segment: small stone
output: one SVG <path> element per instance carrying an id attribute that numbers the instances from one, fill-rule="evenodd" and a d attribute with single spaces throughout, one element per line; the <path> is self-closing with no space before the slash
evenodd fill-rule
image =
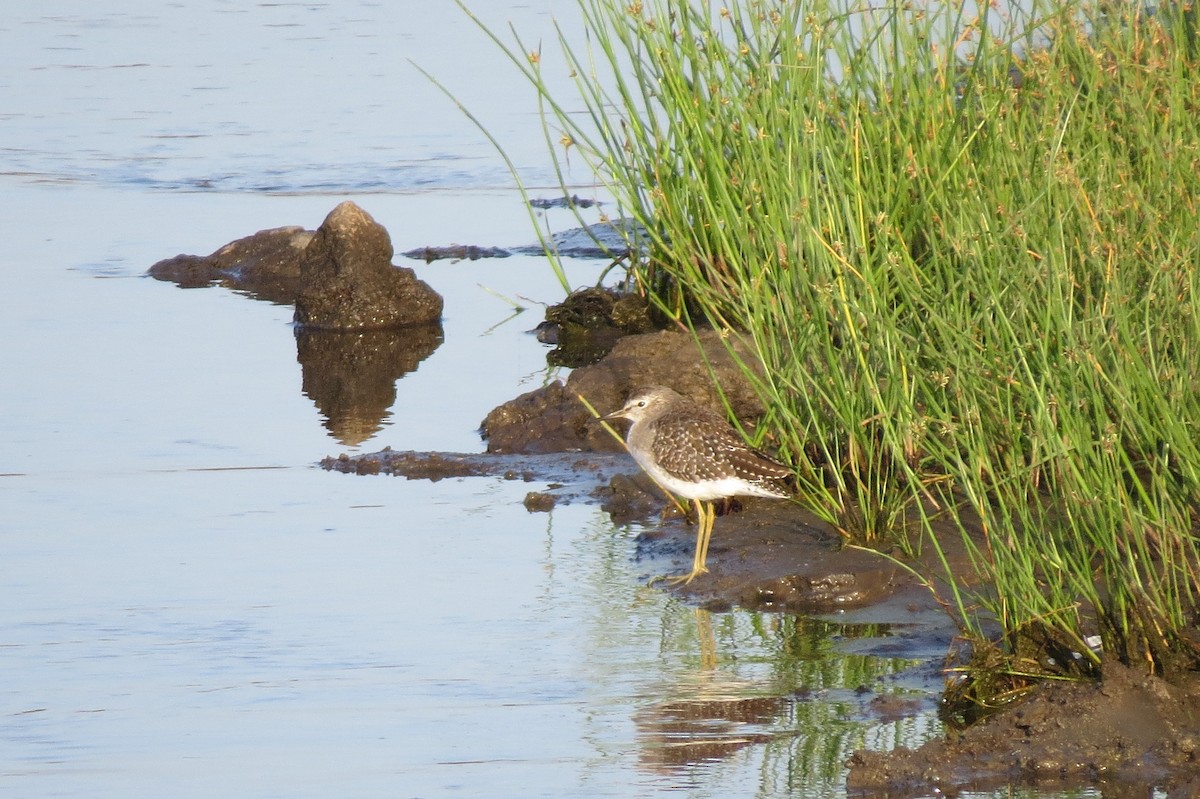
<path id="1" fill-rule="evenodd" d="M 537 512 L 550 512 L 555 506 L 558 500 L 553 495 L 542 492 L 529 492 L 524 499 L 524 505 L 527 510 L 532 513 Z"/>

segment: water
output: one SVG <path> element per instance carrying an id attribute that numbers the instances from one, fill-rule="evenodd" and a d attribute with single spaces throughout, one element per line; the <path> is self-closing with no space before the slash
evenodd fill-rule
<path id="1" fill-rule="evenodd" d="M 0 793 L 16 796 L 613 796 L 839 796 L 844 757 L 857 746 L 915 745 L 938 729 L 929 716 L 870 722 L 859 686 L 899 693 L 922 683 L 913 658 L 938 653 L 888 653 L 903 629 L 744 613 L 702 614 L 647 586 L 633 550 L 638 527 L 615 528 L 597 507 L 573 504 L 530 515 L 520 500 L 538 485 L 484 478 L 425 482 L 325 473 L 314 462 L 345 450 L 302 387 L 290 310 L 218 289 L 185 291 L 144 277 L 148 265 L 180 252 L 203 254 L 258 229 L 293 223 L 314 228 L 339 200 L 355 199 L 391 231 L 397 251 L 432 244 L 518 245 L 534 239 L 501 161 L 476 129 L 410 66 L 411 58 L 444 80 L 493 130 L 533 184 L 549 180 L 531 95 L 453 3 L 123 3 L 116 9 L 65 1 L 12 7 L 0 22 L 0 196 L 5 306 L 0 332 Z M 414 266 L 446 298 L 445 343 L 403 380 L 379 432 L 358 447 L 480 451 L 477 424 L 494 405 L 554 378 L 529 330 L 562 291 L 541 258 Z M 552 41 L 552 9 L 569 29 L 571 4 L 517 2 L 488 6 L 490 25 L 512 19 L 530 41 Z M 602 263 L 570 263 L 573 284 L 593 282 Z M 510 299 L 532 308 L 515 317 Z"/>

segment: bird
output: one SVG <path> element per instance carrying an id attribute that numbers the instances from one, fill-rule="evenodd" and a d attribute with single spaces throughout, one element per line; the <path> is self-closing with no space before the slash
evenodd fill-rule
<path id="1" fill-rule="evenodd" d="M 698 531 L 692 569 L 688 574 L 670 578 L 672 582 L 686 584 L 707 571 L 706 561 L 715 515 L 713 500 L 737 496 L 787 498 L 790 494 L 783 488 L 783 481 L 791 475 L 791 468 L 748 446 L 722 415 L 666 387 L 654 386 L 635 391 L 621 409 L 602 417 L 607 420 L 625 419 L 631 422 L 626 435 L 626 448 L 642 469 L 666 491 L 693 501 L 697 517 Z"/>

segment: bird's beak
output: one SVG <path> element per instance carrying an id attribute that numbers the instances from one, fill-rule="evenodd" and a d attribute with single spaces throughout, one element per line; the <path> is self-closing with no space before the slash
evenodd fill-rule
<path id="1" fill-rule="evenodd" d="M 611 413 L 606 415 L 600 418 L 603 420 L 611 420 L 622 419 L 626 418 L 624 413 L 625 409 L 621 408 Z"/>

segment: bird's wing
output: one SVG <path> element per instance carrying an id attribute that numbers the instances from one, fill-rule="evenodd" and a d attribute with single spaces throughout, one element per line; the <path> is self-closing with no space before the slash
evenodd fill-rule
<path id="1" fill-rule="evenodd" d="M 748 448 L 722 417 L 690 414 L 660 419 L 656 433 L 659 441 L 670 442 L 656 453 L 659 466 L 668 472 L 683 479 L 719 479 L 728 477 L 757 478 L 783 478 L 790 474 L 790 469 L 763 454 Z"/>

